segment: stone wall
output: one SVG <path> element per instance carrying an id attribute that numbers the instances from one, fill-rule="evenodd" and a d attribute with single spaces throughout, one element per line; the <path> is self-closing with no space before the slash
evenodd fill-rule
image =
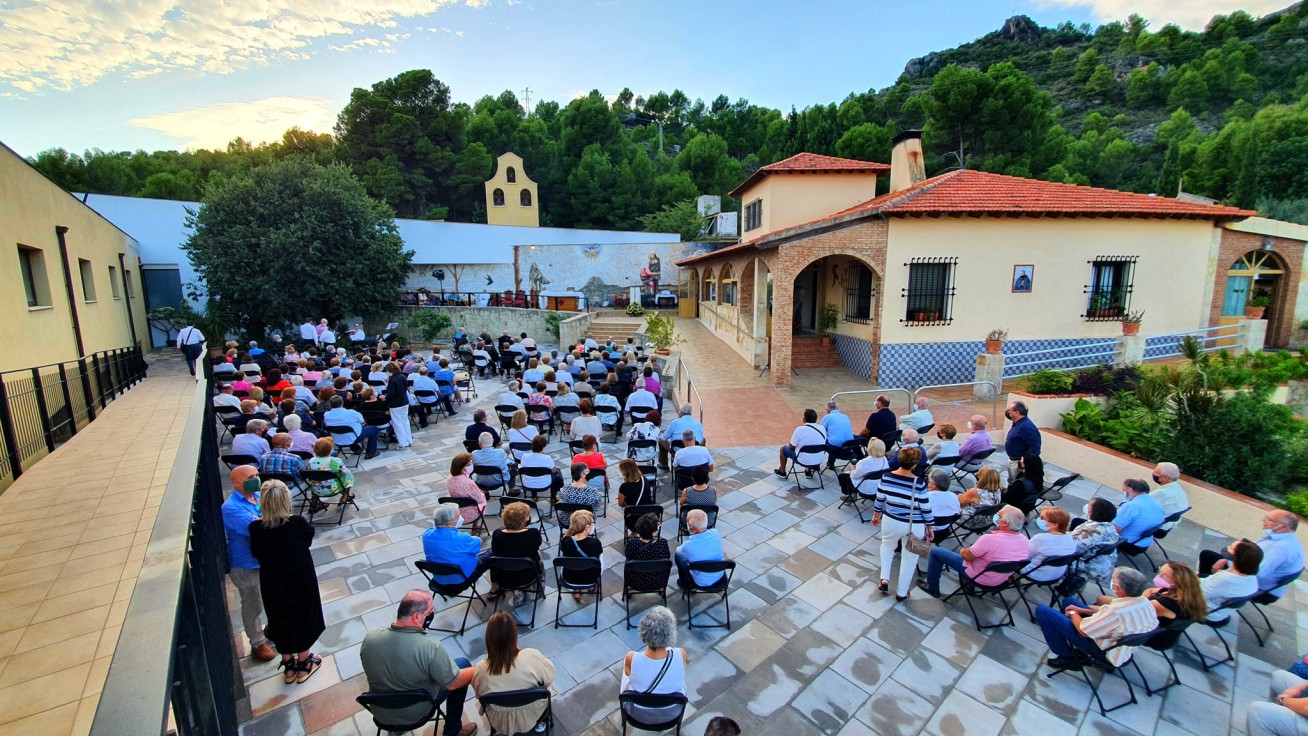
<path id="1" fill-rule="evenodd" d="M 453 330 L 462 327 L 472 336 L 485 331 L 497 337 L 506 329 L 514 337 L 524 332 L 541 343 L 552 343 L 556 340 L 549 332 L 544 316 L 551 313 L 546 310 L 499 307 L 443 307 L 424 307 L 449 314 L 454 324 L 448 334 L 442 334 L 440 338 L 447 339 L 453 334 Z M 365 329 L 369 335 L 381 334 L 388 322 L 400 322 L 398 333 L 411 342 L 420 342 L 422 338 L 416 331 L 410 331 L 405 323 L 416 308 L 398 308 L 392 315 L 365 323 Z"/>
<path id="2" fill-rule="evenodd" d="M 1218 253 L 1216 281 L 1209 313 L 1209 326 L 1219 325 L 1226 290 L 1227 270 L 1246 253 L 1266 249 L 1266 244 L 1270 243 L 1272 251 L 1284 261 L 1287 272 L 1279 278 L 1273 299 L 1274 303 L 1267 313 L 1269 323 L 1266 338 L 1267 346 L 1288 346 L 1296 336 L 1299 284 L 1303 276 L 1302 272 L 1305 259 L 1305 244 L 1301 241 L 1277 237 L 1265 237 L 1259 234 L 1223 229 Z"/>
<path id="3" fill-rule="evenodd" d="M 577 344 L 583 341 L 593 320 L 592 314 L 582 313 L 567 319 L 560 323 L 559 345 L 563 347 Z"/>

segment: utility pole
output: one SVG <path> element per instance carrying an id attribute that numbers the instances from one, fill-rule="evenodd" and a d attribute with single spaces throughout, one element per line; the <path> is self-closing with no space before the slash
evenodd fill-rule
<path id="1" fill-rule="evenodd" d="M 525 87 L 523 91 L 524 101 L 524 108 L 526 115 L 530 115 L 531 97 L 531 91 L 529 87 Z"/>

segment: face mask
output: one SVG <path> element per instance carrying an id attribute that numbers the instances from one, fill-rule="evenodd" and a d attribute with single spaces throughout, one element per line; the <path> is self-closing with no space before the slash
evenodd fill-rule
<path id="1" fill-rule="evenodd" d="M 1170 479 L 1164 476 L 1154 475 L 1152 480 L 1158 485 L 1165 485 L 1170 482 Z"/>
<path id="2" fill-rule="evenodd" d="M 974 426 L 973 422 L 969 421 L 966 424 L 966 427 L 969 432 L 970 431 L 974 430 Z"/>
<path id="3" fill-rule="evenodd" d="M 429 628 L 434 619 L 435 612 L 433 609 L 431 612 L 427 613 L 424 619 L 422 628 L 425 630 Z"/>
<path id="4" fill-rule="evenodd" d="M 1011 420 L 1013 419 L 1013 415 L 1011 411 L 1010 410 L 1006 410 L 1004 414 L 1005 418 Z"/>
<path id="5" fill-rule="evenodd" d="M 1263 535 L 1266 537 L 1270 537 L 1275 533 L 1273 529 L 1263 529 Z"/>
<path id="6" fill-rule="evenodd" d="M 593 535 L 594 531 L 594 525 L 592 524 L 593 525 L 588 525 L 586 528 L 586 534 L 589 536 Z"/>
<path id="7" fill-rule="evenodd" d="M 1091 508 L 1088 504 L 1083 507 L 1083 512 L 1085 519 L 1089 519 L 1091 512 Z"/>
<path id="8" fill-rule="evenodd" d="M 1049 528 L 1048 524 L 1044 518 L 1037 518 L 1035 522 L 1038 528 L 1042 531 L 1048 531 Z"/>
<path id="9" fill-rule="evenodd" d="M 456 522 L 455 529 L 457 530 L 462 528 L 464 524 L 464 518 L 460 515 L 456 517 Z"/>
<path id="10" fill-rule="evenodd" d="M 1154 586 L 1160 588 L 1172 588 L 1171 583 L 1165 578 L 1160 574 L 1155 576 L 1153 580 Z"/>
<path id="11" fill-rule="evenodd" d="M 261 482 L 259 476 L 255 476 L 245 480 L 242 485 L 242 490 L 248 495 L 252 495 L 259 492 L 261 486 Z"/>
<path id="12" fill-rule="evenodd" d="M 1001 518 L 999 514 L 997 513 L 992 516 L 992 523 L 997 527 L 1000 522 Z"/>

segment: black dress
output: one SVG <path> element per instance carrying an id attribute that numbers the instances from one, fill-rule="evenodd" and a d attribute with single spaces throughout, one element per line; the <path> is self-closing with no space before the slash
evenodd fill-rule
<path id="1" fill-rule="evenodd" d="M 542 538 L 539 528 L 529 527 L 520 532 L 507 532 L 501 528 L 492 533 L 491 548 L 493 557 L 506 558 L 525 558 L 534 559 L 539 567 L 541 563 L 540 550 Z M 517 588 L 528 584 L 532 578 L 529 573 L 507 576 L 502 573 L 493 581 L 505 588 Z"/>
<path id="2" fill-rule="evenodd" d="M 630 506 L 654 503 L 654 494 L 656 490 L 643 479 L 641 481 L 631 482 L 624 482 L 619 486 L 618 495 L 624 502 L 626 506 Z"/>
<path id="3" fill-rule="evenodd" d="M 1023 477 L 1017 477 L 1001 495 L 1001 503 L 1019 508 L 1024 514 L 1030 514 L 1034 509 L 1042 489 L 1038 489 L 1032 481 Z"/>
<path id="4" fill-rule="evenodd" d="M 599 559 L 603 550 L 602 545 L 596 536 L 590 536 L 578 543 L 573 537 L 565 537 L 560 541 L 560 554 L 564 557 L 581 557 Z M 571 585 L 582 586 L 595 584 L 599 578 L 599 574 L 571 572 L 563 574 L 563 580 Z"/>
<path id="5" fill-rule="evenodd" d="M 315 530 L 302 516 L 293 515 L 283 524 L 274 528 L 266 528 L 261 520 L 253 522 L 249 526 L 251 551 L 260 565 L 260 583 L 262 600 L 268 620 L 267 634 L 280 653 L 287 654 L 308 651 L 325 629 L 318 582 L 310 549 Z"/>
<path id="6" fill-rule="evenodd" d="M 657 537 L 650 541 L 646 541 L 635 537 L 629 537 L 625 544 L 625 555 L 628 561 L 647 561 L 666 560 L 671 558 L 670 548 L 667 540 Z M 627 585 L 633 588 L 646 589 L 656 587 L 663 577 L 653 573 L 624 571 Z"/>

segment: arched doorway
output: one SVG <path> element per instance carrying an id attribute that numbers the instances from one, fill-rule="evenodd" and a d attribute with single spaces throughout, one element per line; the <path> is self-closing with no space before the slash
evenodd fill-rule
<path id="1" fill-rule="evenodd" d="M 1248 251 L 1227 269 L 1226 284 L 1222 308 L 1222 318 L 1239 318 L 1253 315 L 1251 308 L 1263 307 L 1262 318 L 1268 321 L 1267 332 L 1269 340 L 1280 333 L 1281 322 L 1285 317 L 1283 306 L 1286 302 L 1286 265 L 1278 254 L 1269 250 Z"/>
<path id="2" fill-rule="evenodd" d="M 832 253 L 776 272 L 773 294 L 771 345 L 771 362 L 773 385 L 788 386 L 790 368 L 844 367 L 867 380 L 875 380 L 880 356 L 877 325 L 882 313 L 880 299 L 881 273 L 864 255 L 852 250 Z M 822 322 L 824 311 L 835 318 L 825 329 Z"/>

